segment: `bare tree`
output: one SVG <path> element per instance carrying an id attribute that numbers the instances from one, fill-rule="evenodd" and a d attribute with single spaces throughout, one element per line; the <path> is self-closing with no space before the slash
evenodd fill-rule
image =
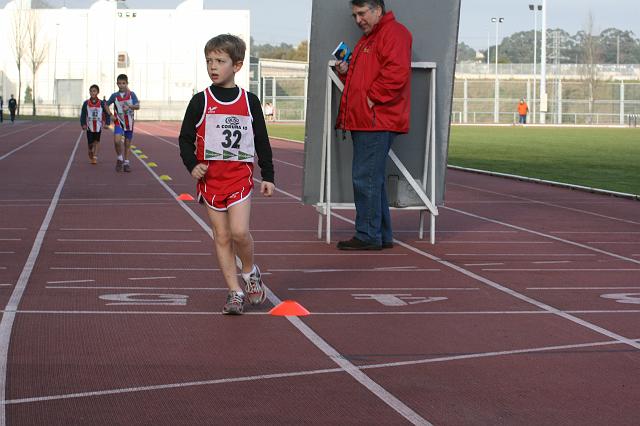
<path id="1" fill-rule="evenodd" d="M 48 49 L 48 44 L 42 41 L 39 32 L 41 28 L 39 17 L 36 10 L 30 9 L 29 11 L 27 25 L 27 37 L 28 41 L 27 45 L 28 51 L 28 56 L 32 73 L 32 115 L 36 116 L 36 76 L 37 72 L 47 55 Z"/>
<path id="2" fill-rule="evenodd" d="M 600 44 L 599 37 L 594 34 L 594 25 L 592 15 L 590 11 L 585 30 L 577 34 L 579 39 L 583 57 L 583 64 L 581 72 L 585 86 L 588 103 L 588 122 L 591 123 L 593 119 L 592 115 L 594 107 L 596 89 L 600 81 L 598 69 L 598 65 L 602 60 L 602 50 Z"/>
<path id="3" fill-rule="evenodd" d="M 27 10 L 23 1 L 18 0 L 15 4 L 16 8 L 13 13 L 13 17 L 10 36 L 11 46 L 18 72 L 17 114 L 20 114 L 21 101 L 22 73 L 21 75 L 23 60 L 26 53 L 27 14 Z"/>

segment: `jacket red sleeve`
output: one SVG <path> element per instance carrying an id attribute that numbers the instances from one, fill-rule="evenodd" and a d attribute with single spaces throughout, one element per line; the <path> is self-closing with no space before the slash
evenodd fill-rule
<path id="1" fill-rule="evenodd" d="M 370 100 L 377 104 L 381 104 L 389 102 L 399 97 L 403 92 L 406 82 L 410 80 L 411 70 L 411 59 L 412 37 L 409 31 L 403 28 L 395 31 L 389 31 L 383 41 L 384 47 L 377 50 L 381 66 L 378 76 L 373 82 L 367 94 Z"/>

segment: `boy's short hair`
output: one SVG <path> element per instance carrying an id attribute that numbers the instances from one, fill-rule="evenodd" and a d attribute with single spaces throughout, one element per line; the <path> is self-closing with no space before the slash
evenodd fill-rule
<path id="1" fill-rule="evenodd" d="M 89 89 L 90 89 L 90 90 L 94 88 L 96 89 L 99 94 L 100 91 L 99 86 L 96 84 L 92 84 Z"/>
<path id="2" fill-rule="evenodd" d="M 386 12 L 384 0 L 351 0 L 350 2 L 352 6 L 361 7 L 366 5 L 371 9 L 373 9 L 379 6 L 381 7 L 382 13 L 383 14 L 387 13 Z"/>
<path id="3" fill-rule="evenodd" d="M 220 51 L 228 54 L 234 64 L 244 60 L 246 48 L 246 43 L 240 38 L 234 35 L 228 34 L 221 34 L 207 41 L 204 50 L 205 56 L 214 51 Z"/>
<path id="4" fill-rule="evenodd" d="M 124 81 L 128 83 L 128 76 L 125 74 L 121 74 L 117 76 L 117 81 Z"/>

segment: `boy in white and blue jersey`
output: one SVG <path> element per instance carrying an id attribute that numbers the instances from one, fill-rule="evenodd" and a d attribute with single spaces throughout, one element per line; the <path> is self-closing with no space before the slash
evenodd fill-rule
<path id="1" fill-rule="evenodd" d="M 117 172 L 131 172 L 129 160 L 130 147 L 133 136 L 134 120 L 134 111 L 140 109 L 139 101 L 135 93 L 129 90 L 128 85 L 128 77 L 124 74 L 120 74 L 117 78 L 117 84 L 119 91 L 112 94 L 107 102 L 107 106 L 114 104 L 114 144 L 117 157 L 116 167 L 115 168 Z M 124 137 L 124 145 L 122 140 Z"/>

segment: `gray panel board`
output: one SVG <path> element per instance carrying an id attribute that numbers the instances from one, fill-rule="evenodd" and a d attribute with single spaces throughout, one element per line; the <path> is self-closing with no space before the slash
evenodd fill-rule
<path id="1" fill-rule="evenodd" d="M 460 5 L 460 0 L 443 1 L 439 0 L 394 0 L 385 2 L 387 9 L 393 11 L 396 19 L 407 27 L 413 35 L 412 62 L 433 62 L 437 63 L 436 118 L 436 204 L 443 205 L 445 182 L 447 154 Z M 348 0 L 313 0 L 310 47 L 308 95 L 305 144 L 305 164 L 303 180 L 303 203 L 316 204 L 320 198 L 321 163 L 327 64 L 336 45 L 342 40 L 353 49 L 362 34 L 351 16 L 351 8 Z M 415 178 L 421 179 L 424 160 L 429 84 L 426 70 L 414 70 L 412 78 L 411 112 L 410 133 L 397 137 L 392 149 Z M 341 130 L 334 130 L 334 141 L 332 147 L 332 203 L 353 203 L 351 176 L 352 147 L 348 131 L 343 137 Z M 334 87 L 331 123 L 334 128 L 341 92 Z M 387 166 L 387 175 L 400 175 L 390 159 Z"/>

